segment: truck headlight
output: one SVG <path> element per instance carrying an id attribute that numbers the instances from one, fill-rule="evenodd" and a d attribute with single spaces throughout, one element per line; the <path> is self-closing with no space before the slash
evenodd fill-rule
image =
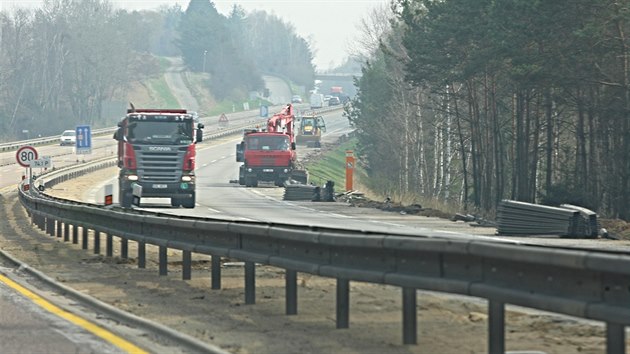
<path id="1" fill-rule="evenodd" d="M 127 175 L 127 180 L 132 181 L 136 181 L 138 180 L 138 176 L 136 175 Z"/>
<path id="2" fill-rule="evenodd" d="M 192 176 L 182 176 L 181 181 L 184 182 L 188 182 L 192 181 Z"/>
<path id="3" fill-rule="evenodd" d="M 288 169 L 285 168 L 283 171 L 285 172 L 283 173 L 288 173 L 289 172 Z"/>
<path id="4" fill-rule="evenodd" d="M 252 172 L 253 171 L 252 168 L 248 168 L 247 171 L 248 172 Z"/>

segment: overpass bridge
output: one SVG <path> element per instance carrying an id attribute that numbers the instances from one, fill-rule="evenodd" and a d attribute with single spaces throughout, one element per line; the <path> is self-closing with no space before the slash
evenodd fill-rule
<path id="1" fill-rule="evenodd" d="M 362 77 L 362 73 L 330 73 L 326 74 L 322 73 L 316 73 L 314 77 L 315 80 L 320 82 L 319 86 L 322 93 L 328 93 L 329 88 L 333 86 L 339 86 L 343 87 L 343 92 L 352 97 L 356 95 L 356 88 L 354 85 L 354 79 Z"/>
<path id="2" fill-rule="evenodd" d="M 357 77 L 361 77 L 363 73 L 334 73 L 328 74 L 316 73 L 314 77 L 315 80 L 328 81 L 346 81 L 351 83 L 354 82 L 354 78 Z"/>

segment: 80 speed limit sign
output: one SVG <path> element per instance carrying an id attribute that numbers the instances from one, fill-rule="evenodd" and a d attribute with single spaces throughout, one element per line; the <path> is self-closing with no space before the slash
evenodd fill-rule
<path id="1" fill-rule="evenodd" d="M 34 147 L 30 146 L 23 146 L 18 149 L 16 155 L 16 159 L 18 164 L 24 167 L 30 167 L 30 162 L 38 159 L 38 155 L 37 151 Z"/>

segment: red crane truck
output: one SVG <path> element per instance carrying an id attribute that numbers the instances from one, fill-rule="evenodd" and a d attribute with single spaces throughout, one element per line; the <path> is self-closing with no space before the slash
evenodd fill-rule
<path id="1" fill-rule="evenodd" d="M 194 116 L 183 109 L 138 109 L 132 108 L 127 111 L 127 115 L 118 123 L 118 128 L 114 135 L 114 139 L 118 141 L 119 195 L 119 202 L 121 206 L 127 208 L 131 206 L 134 197 L 132 192 L 135 185 L 141 187 L 141 197 L 149 197 L 170 198 L 172 207 L 182 206 L 188 208 L 195 208 L 195 171 L 196 143 L 201 142 L 203 138 L 203 124 L 199 123 L 195 125 Z"/>
<path id="2" fill-rule="evenodd" d="M 307 183 L 307 176 L 306 171 L 297 168 L 297 159 L 294 129 L 295 117 L 293 107 L 290 103 L 278 113 L 271 117 L 267 122 L 266 130 L 257 130 L 245 131 L 243 140 L 236 148 L 236 162 L 243 162 L 239 169 L 239 184 L 249 187 L 257 187 L 259 181 L 273 182 L 277 186 L 283 186 L 288 179 L 294 179 L 303 183 Z"/>

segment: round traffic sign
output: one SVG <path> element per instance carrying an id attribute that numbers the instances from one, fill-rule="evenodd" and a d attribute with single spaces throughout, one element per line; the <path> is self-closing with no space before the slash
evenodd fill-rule
<path id="1" fill-rule="evenodd" d="M 24 167 L 29 167 L 31 162 L 38 159 L 38 154 L 36 149 L 32 146 L 21 146 L 17 151 L 16 155 L 16 159 L 18 164 Z"/>

